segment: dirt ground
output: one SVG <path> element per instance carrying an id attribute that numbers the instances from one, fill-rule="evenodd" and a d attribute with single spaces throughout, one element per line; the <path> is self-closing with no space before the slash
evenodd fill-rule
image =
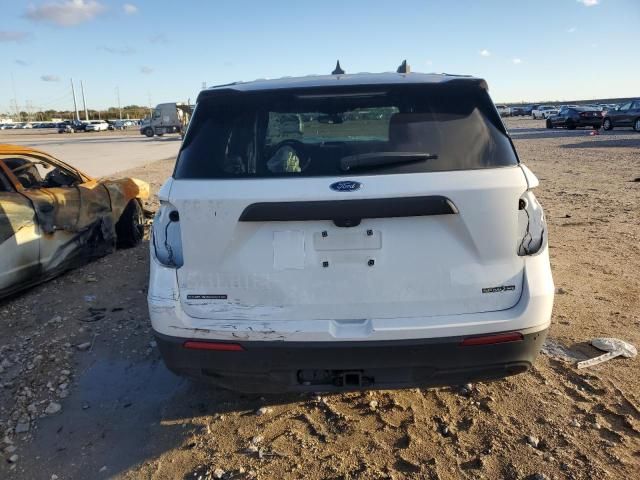
<path id="1" fill-rule="evenodd" d="M 613 336 L 640 345 L 640 133 L 619 130 L 591 137 L 588 131 L 545 130 L 541 121 L 509 118 L 508 123 L 521 159 L 538 175 L 541 185 L 535 192 L 545 208 L 550 230 L 550 254 L 557 291 L 549 340 L 531 372 L 497 382 L 442 389 L 371 392 L 312 396 L 247 396 L 192 384 L 171 374 L 163 366 L 152 338 L 146 308 L 148 245 L 116 253 L 0 304 L 0 440 L 6 461 L 0 463 L 0 479 L 136 478 L 168 479 L 247 478 L 276 479 L 405 479 L 631 479 L 640 476 L 640 359 L 616 359 L 590 369 L 577 370 L 575 360 L 599 354 L 588 342 L 594 337 Z M 154 193 L 171 171 L 174 160 L 164 160 L 125 172 L 151 182 Z"/>

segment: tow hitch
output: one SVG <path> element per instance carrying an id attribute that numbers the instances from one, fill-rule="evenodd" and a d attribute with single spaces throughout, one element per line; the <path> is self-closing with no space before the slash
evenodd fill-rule
<path id="1" fill-rule="evenodd" d="M 358 370 L 351 370 L 347 371 L 339 370 L 300 370 L 297 375 L 299 383 L 303 385 L 329 385 L 337 387 L 354 388 L 358 388 L 372 386 L 375 378 L 364 375 L 362 371 Z"/>

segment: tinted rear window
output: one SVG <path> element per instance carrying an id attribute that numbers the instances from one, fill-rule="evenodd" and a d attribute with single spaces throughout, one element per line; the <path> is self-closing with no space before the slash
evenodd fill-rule
<path id="1" fill-rule="evenodd" d="M 517 158 L 510 141 L 486 91 L 476 88 L 451 88 L 445 85 L 410 86 L 365 86 L 355 89 L 274 90 L 255 93 L 228 91 L 202 98 L 198 103 L 178 158 L 174 174 L 177 179 L 332 176 L 408 173 L 486 168 L 517 165 Z M 355 171 L 343 171 L 342 158 L 360 155 L 395 157 L 396 152 L 400 163 L 360 167 Z"/>

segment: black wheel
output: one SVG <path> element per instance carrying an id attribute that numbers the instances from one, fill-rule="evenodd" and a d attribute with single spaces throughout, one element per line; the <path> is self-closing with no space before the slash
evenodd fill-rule
<path id="1" fill-rule="evenodd" d="M 134 199 L 129 202 L 122 214 L 115 227 L 117 239 L 117 246 L 120 248 L 126 248 L 133 247 L 139 244 L 144 235 L 144 218 L 142 208 L 138 200 Z"/>
<path id="2" fill-rule="evenodd" d="M 571 121 L 567 121 L 566 124 L 566 128 L 569 130 L 574 130 L 576 129 L 576 125 L 572 122 Z"/>
<path id="3" fill-rule="evenodd" d="M 548 129 L 552 129 L 553 127 L 553 126 L 552 122 L 548 119 L 546 121 L 546 128 Z"/>
<path id="4" fill-rule="evenodd" d="M 638 118 L 634 120 L 633 128 L 636 132 L 640 132 L 640 118 Z"/>
<path id="5" fill-rule="evenodd" d="M 146 136 L 150 138 L 154 136 L 154 132 L 152 128 L 148 127 L 144 130 L 145 137 Z"/>
<path id="6" fill-rule="evenodd" d="M 611 121 L 610 118 L 605 118 L 603 121 L 603 129 L 608 131 L 613 129 L 613 126 Z"/>

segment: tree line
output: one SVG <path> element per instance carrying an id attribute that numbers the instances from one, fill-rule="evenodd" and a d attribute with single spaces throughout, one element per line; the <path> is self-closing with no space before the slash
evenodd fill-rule
<path id="1" fill-rule="evenodd" d="M 148 107 L 136 105 L 128 105 L 121 108 L 115 107 L 109 107 L 108 109 L 100 110 L 88 109 L 89 120 L 106 120 L 119 119 L 121 114 L 123 119 L 141 119 L 150 116 L 150 110 Z M 27 122 L 50 121 L 53 119 L 74 120 L 75 116 L 75 111 L 69 110 L 63 110 L 47 109 L 49 110 L 30 111 L 32 112 L 20 111 L 17 117 L 15 113 L 6 114 L 6 116 L 12 118 L 18 122 Z M 78 111 L 81 120 L 85 119 L 85 111 L 80 109 Z"/>

